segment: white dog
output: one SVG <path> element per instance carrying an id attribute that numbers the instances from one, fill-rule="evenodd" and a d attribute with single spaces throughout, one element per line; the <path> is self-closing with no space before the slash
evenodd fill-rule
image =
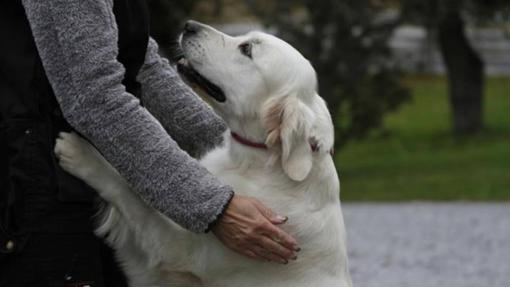
<path id="1" fill-rule="evenodd" d="M 200 161 L 208 170 L 233 188 L 239 194 L 255 197 L 280 214 L 287 214 L 291 220 L 281 227 L 297 239 L 302 249 L 297 260 L 285 265 L 259 262 L 246 258 L 227 249 L 212 234 L 195 234 L 182 228 L 144 203 L 130 188 L 128 184 L 94 147 L 74 134 L 61 134 L 55 148 L 64 169 L 82 179 L 98 191 L 109 204 L 103 215 L 103 219 L 97 231 L 99 235 L 108 235 L 107 239 L 114 248 L 130 280 L 130 286 L 143 286 L 272 287 L 339 287 L 352 286 L 348 268 L 345 231 L 339 198 L 339 182 L 331 154 L 334 136 L 331 118 L 325 103 L 316 92 L 316 75 L 310 63 L 296 50 L 279 38 L 260 32 L 254 32 L 238 37 L 230 37 L 208 26 L 190 21 L 181 40 L 181 45 L 186 59 L 180 62 L 180 71 L 191 81 L 199 85 L 214 99 L 213 106 L 228 124 L 230 130 L 225 136 L 225 144 L 209 153 Z"/>

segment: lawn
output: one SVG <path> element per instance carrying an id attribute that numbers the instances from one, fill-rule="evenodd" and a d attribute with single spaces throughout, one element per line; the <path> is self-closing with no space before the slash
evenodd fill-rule
<path id="1" fill-rule="evenodd" d="M 385 118 L 385 132 L 374 135 L 364 140 L 351 142 L 335 156 L 341 182 L 341 196 L 343 201 L 400 201 L 417 200 L 444 201 L 455 200 L 478 201 L 510 201 L 510 77 L 488 78 L 484 107 L 486 130 L 482 133 L 471 138 L 455 139 L 450 132 L 449 109 L 445 81 L 443 77 L 424 76 L 407 78 L 405 82 L 412 92 L 413 100 L 405 105 L 398 111 Z"/>

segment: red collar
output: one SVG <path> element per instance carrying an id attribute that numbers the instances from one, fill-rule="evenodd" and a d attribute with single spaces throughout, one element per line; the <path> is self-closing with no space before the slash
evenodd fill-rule
<path id="1" fill-rule="evenodd" d="M 257 143 L 243 137 L 236 133 L 231 131 L 231 135 L 233 139 L 237 141 L 238 143 L 251 147 L 261 149 L 267 149 L 267 145 L 263 143 Z M 311 149 L 315 152 L 319 151 L 319 147 L 315 144 L 310 144 Z M 329 154 L 333 155 L 334 151 L 331 149 Z"/>
<path id="2" fill-rule="evenodd" d="M 267 148 L 266 144 L 253 142 L 248 139 L 242 137 L 238 134 L 234 132 L 231 132 L 231 135 L 233 139 L 234 139 L 241 144 L 252 147 L 260 149 L 267 149 Z"/>

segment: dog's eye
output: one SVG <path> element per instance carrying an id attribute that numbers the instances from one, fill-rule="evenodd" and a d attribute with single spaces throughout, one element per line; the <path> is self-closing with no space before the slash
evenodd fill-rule
<path id="1" fill-rule="evenodd" d="M 242 54 L 250 58 L 252 58 L 252 44 L 248 42 L 246 42 L 239 45 L 239 48 Z"/>

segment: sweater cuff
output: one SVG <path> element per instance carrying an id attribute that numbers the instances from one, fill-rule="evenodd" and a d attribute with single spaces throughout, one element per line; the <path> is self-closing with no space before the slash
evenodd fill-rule
<path id="1" fill-rule="evenodd" d="M 229 205 L 232 199 L 235 194 L 234 191 L 230 191 L 230 193 L 226 201 L 221 208 L 219 213 L 215 216 L 214 216 L 213 220 L 209 223 L 207 229 L 206 227 L 205 233 L 207 233 L 212 230 L 218 221 L 222 216 L 225 212 Z"/>

